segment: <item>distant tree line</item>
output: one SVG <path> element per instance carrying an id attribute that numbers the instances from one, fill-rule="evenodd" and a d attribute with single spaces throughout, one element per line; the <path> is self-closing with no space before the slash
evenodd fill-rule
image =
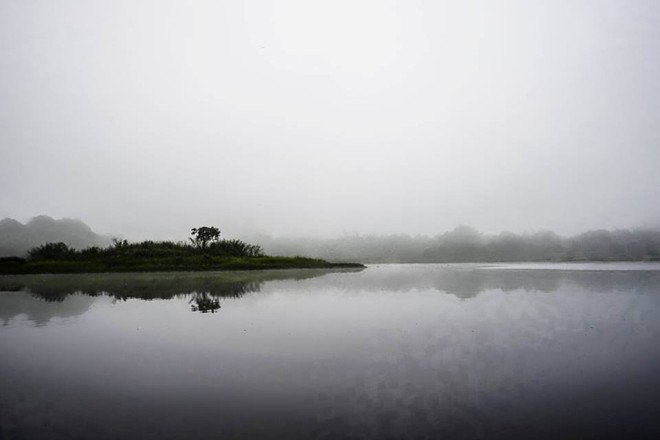
<path id="1" fill-rule="evenodd" d="M 507 232 L 495 235 L 483 234 L 470 227 L 460 226 L 453 230 L 433 237 L 401 235 L 378 236 L 374 235 L 345 237 L 333 239 L 270 239 L 264 236 L 260 240 L 267 252 L 279 255 L 304 255 L 331 260 L 354 260 L 366 263 L 428 263 L 483 262 L 548 261 L 660 261 L 660 230 L 594 230 L 570 237 L 562 237 L 553 232 L 545 231 L 528 234 L 516 234 Z"/>
<path id="2" fill-rule="evenodd" d="M 425 250 L 423 256 L 424 260 L 441 262 L 482 261 L 491 262 L 522 261 L 627 261 L 660 260 L 660 232 L 644 230 L 617 230 L 613 231 L 601 230 L 590 231 L 568 238 L 563 238 L 552 232 L 543 232 L 521 235 L 510 233 L 504 233 L 493 236 L 487 236 L 469 228 L 463 227 L 438 237 L 436 244 Z"/>

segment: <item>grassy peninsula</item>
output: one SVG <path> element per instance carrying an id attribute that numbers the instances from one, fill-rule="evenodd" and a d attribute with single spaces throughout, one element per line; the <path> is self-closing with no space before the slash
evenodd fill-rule
<path id="1" fill-rule="evenodd" d="M 266 256 L 261 247 L 235 239 L 220 239 L 220 231 L 214 227 L 192 228 L 192 236 L 188 242 L 156 241 L 146 241 L 131 243 L 125 240 L 113 240 L 113 245 L 103 248 L 95 246 L 77 250 L 61 242 L 44 244 L 31 249 L 25 257 L 8 257 L 0 258 L 0 274 L 78 273 L 107 272 L 195 271 L 222 270 L 245 270 L 322 268 L 360 268 L 365 267 L 358 263 L 333 263 L 320 259 L 301 257 Z"/>

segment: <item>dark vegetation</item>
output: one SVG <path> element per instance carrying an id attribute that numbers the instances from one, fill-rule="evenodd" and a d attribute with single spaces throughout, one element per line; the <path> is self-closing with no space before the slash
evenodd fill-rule
<path id="1" fill-rule="evenodd" d="M 165 241 L 146 241 L 135 243 L 117 239 L 113 240 L 113 245 L 104 248 L 96 246 L 80 249 L 73 248 L 62 242 L 48 243 L 32 248 L 26 258 L 12 257 L 0 257 L 0 273 L 68 273 L 91 272 L 147 271 L 192 270 L 249 270 L 260 269 L 307 268 L 358 267 L 358 264 L 334 264 L 318 259 L 299 257 L 288 257 L 266 256 L 260 246 L 246 243 L 236 239 L 220 239 L 220 231 L 214 227 L 193 228 L 190 243 Z"/>

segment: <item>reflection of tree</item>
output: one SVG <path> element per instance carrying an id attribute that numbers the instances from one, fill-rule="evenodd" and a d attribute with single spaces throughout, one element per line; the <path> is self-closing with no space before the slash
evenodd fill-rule
<path id="1" fill-rule="evenodd" d="M 221 288 L 211 291 L 192 292 L 189 302 L 191 305 L 191 310 L 205 313 L 209 312 L 214 313 L 221 307 L 219 298 L 239 298 L 248 293 L 257 292 L 261 289 L 262 281 L 243 281 L 223 284 Z"/>
<path id="2" fill-rule="evenodd" d="M 215 313 L 221 306 L 218 298 L 213 297 L 207 292 L 193 292 L 191 298 L 189 302 L 191 305 L 191 311 L 198 311 L 202 313 L 209 313 L 207 312 Z"/>

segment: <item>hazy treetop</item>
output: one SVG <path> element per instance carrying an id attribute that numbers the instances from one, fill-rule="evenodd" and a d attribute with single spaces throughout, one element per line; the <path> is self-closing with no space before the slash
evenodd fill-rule
<path id="1" fill-rule="evenodd" d="M 551 230 L 570 235 L 589 229 L 660 225 L 660 131 L 660 3 L 655 0 L 422 1 L 336 0 L 331 2 L 293 1 L 180 1 L 0 0 L 0 216 L 25 221 L 41 213 L 82 219 L 100 233 L 121 233 L 130 238 L 176 238 L 185 236 L 192 224 L 217 224 L 230 236 L 259 232 L 280 235 L 338 236 L 347 233 L 439 233 L 465 223 L 485 232 Z"/>

